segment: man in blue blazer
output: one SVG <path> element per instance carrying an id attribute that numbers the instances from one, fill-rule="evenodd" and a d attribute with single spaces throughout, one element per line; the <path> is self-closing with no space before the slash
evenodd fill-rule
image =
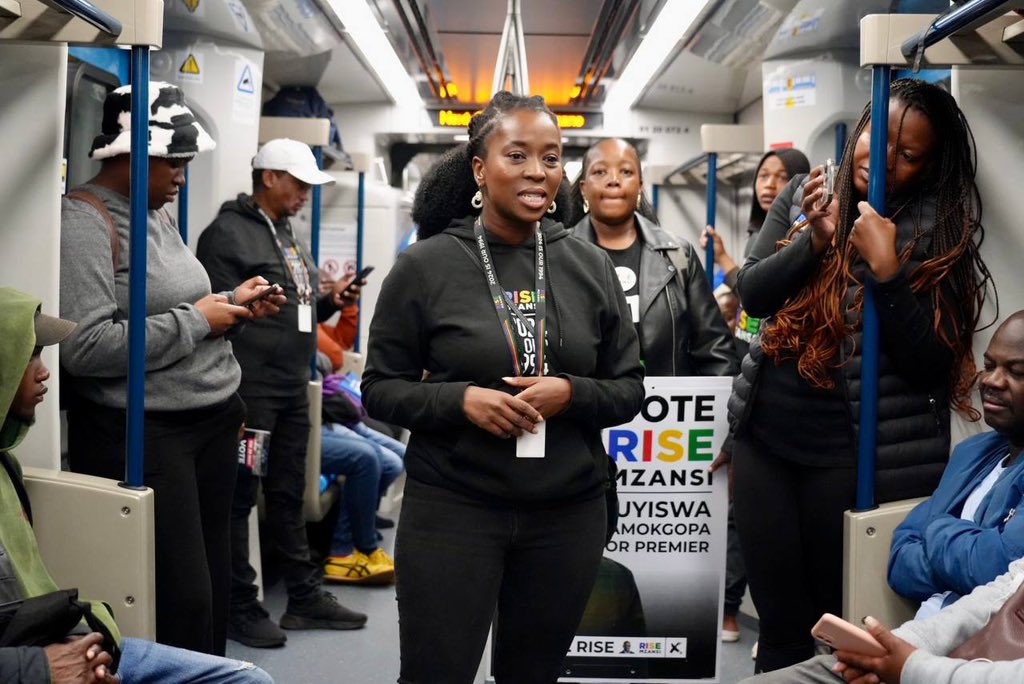
<path id="1" fill-rule="evenodd" d="M 1024 310 L 1011 315 L 997 330 L 984 356 L 984 367 L 979 376 L 985 422 L 994 430 L 971 437 L 957 446 L 934 494 L 914 509 L 894 533 L 888 569 L 888 584 L 900 595 L 923 602 L 915 618 L 924 619 L 1007 571 L 1009 563 L 1024 557 L 1024 460 L 1020 456 L 1024 442 Z"/>

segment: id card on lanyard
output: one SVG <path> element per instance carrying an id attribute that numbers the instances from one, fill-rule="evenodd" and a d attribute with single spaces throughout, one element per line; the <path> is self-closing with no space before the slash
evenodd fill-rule
<path id="1" fill-rule="evenodd" d="M 530 321 L 514 304 L 499 284 L 481 221 L 479 217 L 474 224 L 474 232 L 489 290 L 495 305 L 498 320 L 511 355 L 513 368 L 516 376 L 523 376 L 523 367 L 521 363 L 511 316 L 515 316 L 528 332 L 532 330 L 535 341 L 537 375 L 542 377 L 544 370 L 544 354 L 546 299 L 546 267 L 543 236 L 540 229 L 536 230 L 535 247 L 536 277 L 535 281 L 536 303 L 534 320 Z M 516 458 L 541 458 L 545 457 L 546 421 L 535 425 L 537 433 L 525 431 L 517 440 Z"/>
<path id="2" fill-rule="evenodd" d="M 257 206 L 257 210 L 264 219 L 277 247 L 279 255 L 298 292 L 297 315 L 297 327 L 299 332 L 306 333 L 311 333 L 313 329 L 312 320 L 312 289 L 309 272 L 304 259 L 297 240 L 292 236 L 292 247 L 286 249 L 280 240 L 273 222 L 265 212 Z"/>

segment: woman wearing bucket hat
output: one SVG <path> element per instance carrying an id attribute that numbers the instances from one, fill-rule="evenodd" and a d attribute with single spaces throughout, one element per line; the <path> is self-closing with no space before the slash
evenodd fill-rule
<path id="1" fill-rule="evenodd" d="M 184 184 L 184 168 L 195 155 L 216 146 L 186 105 L 181 89 L 162 82 L 150 83 L 147 291 L 144 483 L 155 490 L 157 640 L 162 643 L 214 654 L 224 654 L 230 572 L 229 510 L 235 478 L 237 439 L 246 409 L 237 394 L 240 372 L 224 334 L 241 321 L 278 312 L 279 296 L 272 296 L 251 307 L 235 305 L 266 289 L 268 282 L 259 276 L 249 279 L 230 292 L 213 295 L 205 271 L 186 246 L 165 207 Z M 129 241 L 130 137 L 130 85 L 114 90 L 105 101 L 101 134 L 94 140 L 91 156 L 103 163 L 94 179 L 74 190 L 62 201 L 61 270 L 61 316 L 79 322 L 77 330 L 61 347 L 61 364 L 73 378 L 73 400 L 67 403 L 70 465 L 74 471 L 118 479 L 124 474 L 128 336 L 129 269 L 125 252 Z"/>

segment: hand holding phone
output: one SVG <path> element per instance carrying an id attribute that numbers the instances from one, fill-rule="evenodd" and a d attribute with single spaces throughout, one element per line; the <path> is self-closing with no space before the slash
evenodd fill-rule
<path id="1" fill-rule="evenodd" d="M 881 657 L 888 654 L 887 649 L 883 646 L 868 632 L 830 613 L 825 613 L 811 630 L 812 636 L 836 650 L 846 651 L 876 657 Z"/>
<path id="2" fill-rule="evenodd" d="M 241 302 L 236 302 L 236 306 L 245 306 L 247 307 L 270 296 L 284 293 L 283 288 L 277 284 L 272 284 L 267 287 L 253 296 Z"/>
<path id="3" fill-rule="evenodd" d="M 373 265 L 365 267 L 355 275 L 351 281 L 347 285 L 343 292 L 349 292 L 354 285 L 362 285 L 363 282 L 368 275 L 376 269 Z"/>

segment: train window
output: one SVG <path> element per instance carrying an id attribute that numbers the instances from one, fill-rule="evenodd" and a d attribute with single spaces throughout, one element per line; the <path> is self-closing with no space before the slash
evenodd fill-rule
<path id="1" fill-rule="evenodd" d="M 71 188 L 92 178 L 99 171 L 99 164 L 88 157 L 92 142 L 100 130 L 103 116 L 103 103 L 108 93 L 120 85 L 117 77 L 110 73 L 83 62 L 69 62 L 68 69 L 64 153 L 67 164 L 66 187 Z"/>

